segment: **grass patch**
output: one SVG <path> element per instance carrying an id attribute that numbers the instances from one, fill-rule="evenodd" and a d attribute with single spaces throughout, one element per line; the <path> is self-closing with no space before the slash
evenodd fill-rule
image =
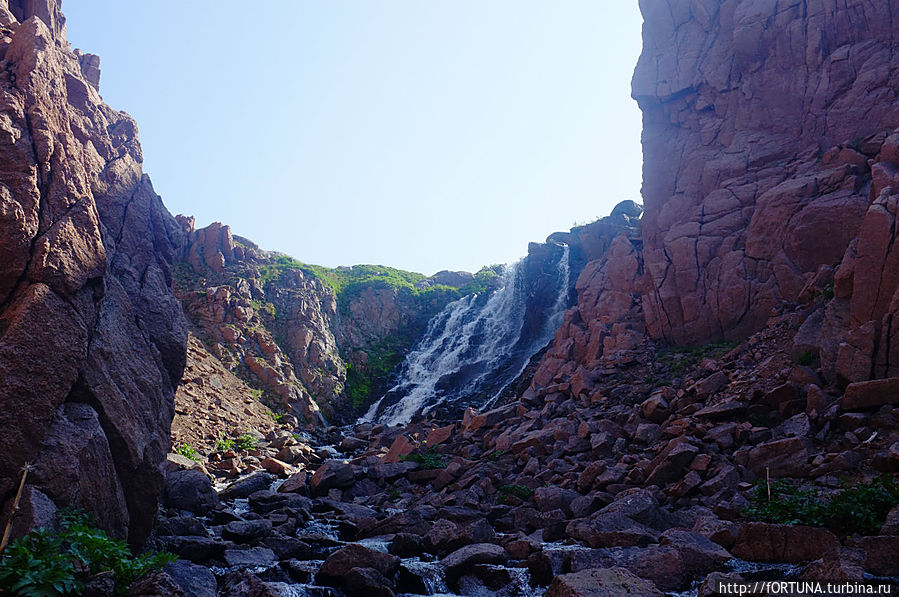
<path id="1" fill-rule="evenodd" d="M 414 452 L 399 459 L 405 462 L 414 462 L 419 464 L 422 468 L 427 470 L 438 469 L 446 469 L 447 463 L 443 456 L 437 452 L 433 447 L 423 452 Z"/>
<path id="2" fill-rule="evenodd" d="M 85 513 L 74 510 L 64 510 L 57 514 L 59 530 L 40 529 L 10 543 L 0 559 L 0 588 L 6 594 L 40 597 L 68 594 L 81 594 L 87 582 L 98 575 L 111 574 L 115 580 L 117 595 L 124 595 L 129 585 L 152 571 L 156 570 L 177 559 L 174 555 L 166 553 L 146 554 L 134 557 L 124 542 L 109 537 L 105 531 L 97 528 Z"/>
<path id="3" fill-rule="evenodd" d="M 767 486 L 764 481 L 758 481 L 751 504 L 743 510 L 748 518 L 771 523 L 824 527 L 844 536 L 856 533 L 867 535 L 877 534 L 889 511 L 899 503 L 899 484 L 893 477 L 883 476 L 870 483 L 863 483 L 853 486 L 848 486 L 828 496 L 822 496 L 813 488 L 803 487 L 790 481 L 781 479 L 771 483 L 771 498 L 769 502 Z"/>
<path id="4" fill-rule="evenodd" d="M 503 504 L 509 496 L 513 496 L 522 501 L 528 501 L 532 499 L 535 492 L 535 490 L 520 484 L 509 484 L 499 487 L 500 496 L 497 503 Z"/>
<path id="5" fill-rule="evenodd" d="M 664 366 L 674 377 L 683 377 L 701 362 L 704 358 L 719 358 L 735 348 L 739 344 L 735 342 L 709 343 L 699 347 L 669 347 L 656 353 L 656 360 Z"/>

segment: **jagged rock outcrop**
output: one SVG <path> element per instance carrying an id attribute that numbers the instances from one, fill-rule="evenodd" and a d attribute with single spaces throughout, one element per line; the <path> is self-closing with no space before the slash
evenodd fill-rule
<path id="1" fill-rule="evenodd" d="M 58 507 L 74 505 L 89 509 L 103 526 L 139 545 L 150 531 L 164 480 L 160 468 L 168 450 L 174 391 L 184 366 L 186 330 L 181 308 L 171 291 L 171 265 L 182 249 L 182 233 L 141 170 L 142 156 L 134 120 L 102 103 L 95 81 L 85 77 L 83 56 L 71 52 L 65 38 L 64 20 L 57 0 L 0 1 L 0 253 L 0 404 L 0 431 L 5 439 L 0 459 L 0 500 L 8 504 L 24 463 L 33 463 L 28 492 L 47 496 Z"/>
<path id="2" fill-rule="evenodd" d="M 666 0 L 640 3 L 644 18 L 644 49 L 633 78 L 633 93 L 643 112 L 644 181 L 643 256 L 647 278 L 644 306 L 647 328 L 653 337 L 680 344 L 741 337 L 759 328 L 780 305 L 794 301 L 821 265 L 836 266 L 858 232 L 870 200 L 879 197 L 870 189 L 889 169 L 873 170 L 868 161 L 876 158 L 885 137 L 899 122 L 899 103 L 894 82 L 899 65 L 890 4 L 852 0 L 837 4 L 820 1 L 784 3 L 749 0 L 704 1 Z"/>
<path id="3" fill-rule="evenodd" d="M 253 387 L 263 391 L 269 406 L 288 413 L 293 411 L 306 426 L 313 428 L 354 416 L 353 410 L 386 391 L 388 375 L 423 332 L 431 316 L 460 294 L 447 283 L 472 282 L 474 275 L 438 276 L 431 278 L 378 266 L 359 266 L 334 270 L 301 264 L 286 255 L 265 251 L 246 239 L 233 236 L 230 227 L 217 222 L 196 230 L 193 217 L 177 216 L 187 240 L 176 273 L 176 290 L 199 338 L 211 355 Z M 401 276 L 419 279 L 415 286 Z"/>
<path id="4" fill-rule="evenodd" d="M 556 381 L 571 381 L 577 388 L 575 394 L 592 391 L 595 379 L 594 370 L 632 363 L 640 351 L 634 350 L 647 344 L 640 296 L 643 276 L 640 230 L 641 208 L 629 200 L 617 205 L 612 214 L 579 230 L 578 241 L 571 244 L 587 262 L 576 279 L 575 286 L 577 297 L 574 307 L 568 310 L 551 346 L 541 361 L 532 381 L 533 387 L 545 387 Z"/>

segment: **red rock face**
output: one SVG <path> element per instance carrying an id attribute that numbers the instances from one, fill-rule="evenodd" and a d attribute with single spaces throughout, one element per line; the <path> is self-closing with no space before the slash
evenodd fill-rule
<path id="1" fill-rule="evenodd" d="M 852 0 L 837 5 L 819 0 L 789 4 L 752 0 L 665 0 L 640 2 L 644 18 L 644 49 L 633 78 L 633 94 L 644 113 L 644 261 L 648 279 L 644 305 L 648 330 L 655 337 L 678 343 L 700 343 L 722 337 L 737 338 L 759 328 L 783 301 L 795 301 L 807 280 L 822 264 L 836 266 L 857 232 L 867 209 L 872 172 L 867 160 L 876 156 L 886 135 L 899 121 L 896 86 L 890 84 L 899 68 L 888 5 Z M 874 180 L 890 179 L 892 170 L 875 170 Z"/>
<path id="2" fill-rule="evenodd" d="M 0 1 L 0 51 L 6 68 L 0 73 L 0 295 L 0 429 L 5 441 L 0 458 L 0 501 L 10 499 L 22 465 L 28 461 L 37 467 L 28 479 L 58 506 L 77 505 L 92 511 L 103 526 L 140 544 L 151 527 L 163 479 L 159 468 L 168 450 L 174 388 L 184 366 L 186 333 L 181 307 L 171 294 L 171 261 L 181 250 L 181 231 L 141 171 L 142 156 L 133 119 L 104 105 L 92 81 L 85 78 L 79 56 L 69 50 L 57 0 Z"/>

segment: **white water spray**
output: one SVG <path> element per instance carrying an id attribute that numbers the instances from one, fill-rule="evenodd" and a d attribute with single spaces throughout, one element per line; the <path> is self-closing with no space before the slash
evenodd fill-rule
<path id="1" fill-rule="evenodd" d="M 427 413 L 443 403 L 473 404 L 482 407 L 492 404 L 506 387 L 522 373 L 531 357 L 549 341 L 560 324 L 567 304 L 569 285 L 569 247 L 564 245 L 550 286 L 555 293 L 554 301 L 538 314 L 544 320 L 537 330 L 525 331 L 525 321 L 531 296 L 525 275 L 526 258 L 504 268 L 500 287 L 486 301 L 484 296 L 471 295 L 453 302 L 431 320 L 423 337 L 403 363 L 398 383 L 370 408 L 362 420 L 394 424 L 407 424 L 416 413 Z"/>

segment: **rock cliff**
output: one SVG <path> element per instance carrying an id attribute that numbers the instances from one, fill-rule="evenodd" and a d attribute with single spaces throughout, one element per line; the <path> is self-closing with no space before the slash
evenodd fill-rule
<path id="1" fill-rule="evenodd" d="M 71 51 L 65 37 L 64 17 L 56 0 L 4 0 L 0 2 L 0 248 L 0 404 L 0 432 L 5 439 L 0 459 L 0 500 L 8 504 L 24 464 L 30 463 L 24 510 L 75 505 L 91 511 L 103 526 L 139 545 L 150 531 L 163 481 L 160 466 L 168 450 L 174 391 L 185 362 L 186 328 L 181 308 L 171 291 L 171 263 L 181 254 L 182 233 L 141 170 L 142 156 L 135 122 L 126 114 L 107 107 L 98 94 L 99 67 L 96 58 Z"/>
<path id="2" fill-rule="evenodd" d="M 633 77 L 633 94 L 644 113 L 644 198 L 646 210 L 643 227 L 646 292 L 643 301 L 647 327 L 653 337 L 677 343 L 700 343 L 722 338 L 739 338 L 761 327 L 773 311 L 797 300 L 805 285 L 821 266 L 836 267 L 859 230 L 870 200 L 878 198 L 871 179 L 889 180 L 889 168 L 874 168 L 884 140 L 899 122 L 899 104 L 894 83 L 899 65 L 890 4 L 849 0 L 845 3 L 738 0 L 665 0 L 639 3 L 644 16 L 644 49 Z"/>

